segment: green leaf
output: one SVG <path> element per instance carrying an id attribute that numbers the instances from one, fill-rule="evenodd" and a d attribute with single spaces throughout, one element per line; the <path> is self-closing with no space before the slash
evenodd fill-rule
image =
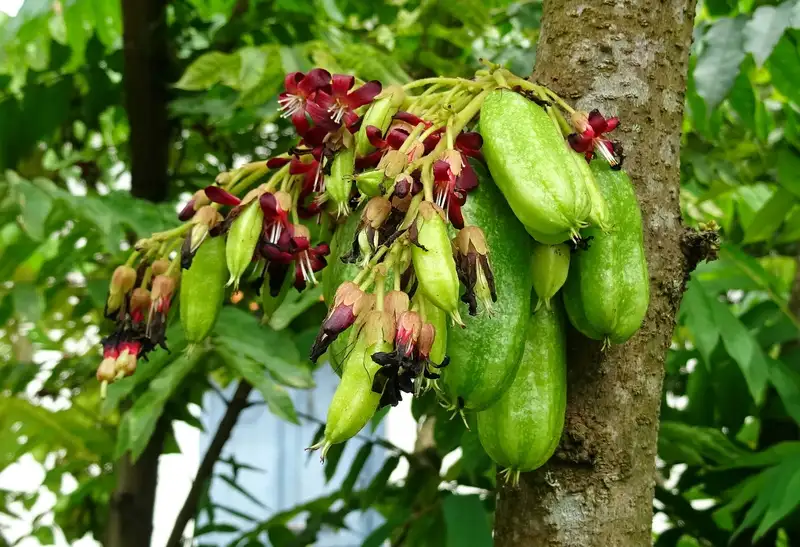
<path id="1" fill-rule="evenodd" d="M 247 357 L 232 355 L 222 351 L 218 352 L 228 366 L 256 388 L 261 394 L 270 411 L 277 416 L 292 423 L 299 423 L 294 406 L 287 390 L 270 379 L 265 370 L 264 366 Z"/>
<path id="2" fill-rule="evenodd" d="M 447 533 L 447 547 L 462 547 L 466 545 L 473 547 L 489 547 L 493 545 L 491 529 L 489 525 L 488 514 L 479 496 L 475 495 L 464 496 L 452 495 L 444 499 L 443 508 Z"/>
<path id="3" fill-rule="evenodd" d="M 49 193 L 48 193 L 32 182 L 21 178 L 15 173 L 7 170 L 5 177 L 16 193 L 20 212 L 18 219 L 21 226 L 34 240 L 41 241 L 46 237 L 45 224 L 53 206 L 53 201 Z"/>
<path id="4" fill-rule="evenodd" d="M 324 473 L 327 483 L 334 477 L 343 453 L 347 443 L 345 442 L 333 445 L 328 452 L 324 464 Z"/>
<path id="5" fill-rule="evenodd" d="M 216 51 L 213 51 L 202 55 L 194 61 L 188 67 L 175 86 L 180 89 L 194 91 L 205 90 L 220 82 L 226 83 L 226 85 L 235 84 L 239 81 L 241 58 L 237 55 L 231 55 Z"/>
<path id="6" fill-rule="evenodd" d="M 280 382 L 290 387 L 307 388 L 314 386 L 310 369 L 306 367 L 291 337 L 265 326 L 260 325 L 258 320 L 249 312 L 230 306 L 224 306 L 214 329 L 214 339 L 217 345 L 226 352 L 239 358 L 247 358 L 265 367 Z"/>
<path id="7" fill-rule="evenodd" d="M 693 279 L 688 284 L 681 305 L 680 313 L 689 329 L 695 344 L 707 364 L 711 364 L 710 357 L 720 338 L 720 331 L 715 322 L 708 301 L 710 297 L 699 282 Z"/>
<path id="8" fill-rule="evenodd" d="M 370 533 L 365 539 L 361 547 L 380 547 L 384 545 L 386 541 L 396 529 L 406 521 L 406 516 L 396 517 L 386 521 L 385 523 Z"/>
<path id="9" fill-rule="evenodd" d="M 269 57 L 269 50 L 262 47 L 245 47 L 238 50 L 237 53 L 240 59 L 239 76 L 235 88 L 245 90 L 253 87 L 260 82 L 262 77 L 266 71 Z"/>
<path id="10" fill-rule="evenodd" d="M 695 466 L 716 466 L 730 464 L 740 457 L 749 453 L 734 444 L 717 428 L 695 426 L 674 421 L 662 421 L 659 432 L 658 447 L 659 457 L 670 463 L 684 463 Z"/>
<path id="11" fill-rule="evenodd" d="M 165 367 L 160 372 L 150 383 L 147 392 L 137 400 L 131 409 L 127 411 L 123 417 L 117 441 L 116 455 L 120 456 L 130 449 L 132 460 L 137 460 L 146 447 L 167 402 L 178 389 L 187 375 L 191 372 L 203 355 L 202 351 L 196 350 L 191 353 L 183 352 Z"/>
<path id="12" fill-rule="evenodd" d="M 363 492 L 360 506 L 363 510 L 370 507 L 380 498 L 381 493 L 385 492 L 388 481 L 400 461 L 400 456 L 392 456 L 386 460 L 380 471 L 375 475 L 367 488 Z"/>
<path id="13" fill-rule="evenodd" d="M 713 24 L 704 37 L 705 47 L 699 57 L 693 74 L 697 92 L 706 102 L 710 108 L 715 107 L 726 97 L 739 72 L 739 66 L 746 56 L 743 47 L 743 32 L 745 21 L 740 18 L 721 18 Z"/>
<path id="14" fill-rule="evenodd" d="M 291 322 L 314 305 L 321 301 L 322 293 L 322 284 L 309 288 L 302 292 L 291 290 L 282 304 L 273 314 L 269 322 L 269 326 L 276 331 L 282 330 L 288 327 Z"/>
<path id="15" fill-rule="evenodd" d="M 231 477 L 226 475 L 217 475 L 217 477 L 223 481 L 246 498 L 251 502 L 257 506 L 262 508 L 267 509 L 263 502 L 257 498 L 249 492 L 239 484 Z"/>
<path id="16" fill-rule="evenodd" d="M 777 151 L 777 178 L 782 187 L 793 194 L 796 198 L 800 198 L 800 176 L 797 175 L 800 173 L 800 156 L 793 149 L 784 146 Z"/>
<path id="17" fill-rule="evenodd" d="M 787 33 L 778 41 L 766 64 L 770 74 L 772 83 L 775 88 L 797 105 L 800 105 L 800 62 L 798 62 L 798 53 L 794 43 Z"/>
<path id="18" fill-rule="evenodd" d="M 777 191 L 757 212 L 752 221 L 745 227 L 744 244 L 771 240 L 786 218 L 796 201 L 792 193 L 787 190 L 782 188 Z"/>
<path id="19" fill-rule="evenodd" d="M 349 496 L 353 489 L 364 466 L 368 460 L 372 452 L 373 447 L 372 443 L 364 443 L 354 458 L 347 475 L 342 483 L 340 490 L 343 497 Z"/>
<path id="20" fill-rule="evenodd" d="M 794 6 L 794 2 L 785 2 L 778 7 L 768 6 L 761 6 L 755 10 L 751 19 L 745 26 L 744 33 L 744 47 L 745 51 L 752 54 L 759 68 L 764 64 L 786 29 L 791 24 L 791 12 Z"/>
<path id="21" fill-rule="evenodd" d="M 710 298 L 709 302 L 713 319 L 719 329 L 723 344 L 727 352 L 739 367 L 744 377 L 753 400 L 758 404 L 762 401 L 768 378 L 767 365 L 762 350 L 753 336 L 732 312 L 729 307 L 715 298 Z"/>
<path id="22" fill-rule="evenodd" d="M 769 366 L 769 374 L 771 382 L 778 393 L 785 408 L 787 413 L 800 425 L 800 373 L 780 361 L 771 359 L 768 360 Z"/>
<path id="23" fill-rule="evenodd" d="M 16 283 L 12 290 L 12 295 L 14 307 L 19 317 L 24 321 L 37 322 L 41 318 L 41 314 L 44 308 L 44 301 L 42 295 L 34 283 Z"/>

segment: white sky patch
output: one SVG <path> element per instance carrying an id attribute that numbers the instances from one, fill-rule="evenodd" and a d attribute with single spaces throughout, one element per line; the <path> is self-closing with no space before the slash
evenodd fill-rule
<path id="1" fill-rule="evenodd" d="M 8 14 L 14 17 L 18 12 L 22 5 L 24 0 L 0 0 L 0 11 Z"/>

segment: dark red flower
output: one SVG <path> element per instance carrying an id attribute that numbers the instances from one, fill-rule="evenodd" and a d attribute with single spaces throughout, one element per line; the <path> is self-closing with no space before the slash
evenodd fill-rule
<path id="1" fill-rule="evenodd" d="M 603 157 L 610 165 L 614 166 L 618 164 L 620 160 L 617 156 L 614 145 L 604 134 L 614 130 L 618 127 L 620 120 L 616 117 L 606 118 L 596 109 L 588 114 L 577 112 L 572 117 L 572 122 L 577 132 L 568 135 L 568 142 L 575 151 L 585 155 L 587 161 L 591 161 L 596 153 Z"/>
<path id="2" fill-rule="evenodd" d="M 370 81 L 351 91 L 355 82 L 355 78 L 349 75 L 335 74 L 332 78 L 331 90 L 330 94 L 323 90 L 318 91 L 314 102 L 326 112 L 326 118 L 338 125 L 342 123 L 348 127 L 352 126 L 360 119 L 355 110 L 371 102 L 381 91 L 382 87 L 380 81 Z M 310 114 L 315 123 L 321 123 L 323 119 L 321 112 L 312 110 Z"/>
<path id="3" fill-rule="evenodd" d="M 259 204 L 264 214 L 262 233 L 262 237 L 265 242 L 276 244 L 284 231 L 290 226 L 288 217 L 292 206 L 292 198 L 287 192 L 279 191 L 274 193 L 268 192 L 261 195 L 259 199 Z"/>
<path id="4" fill-rule="evenodd" d="M 370 300 L 364 292 L 355 283 L 348 281 L 338 287 L 333 302 L 326 317 L 323 321 L 317 336 L 311 348 L 309 357 L 312 362 L 316 362 L 320 356 L 324 354 L 330 344 L 344 331 L 352 325 L 360 314 L 369 311 L 370 305 Z"/>
<path id="5" fill-rule="evenodd" d="M 329 72 L 320 68 L 316 68 L 305 74 L 298 72 L 288 74 L 284 80 L 285 92 L 279 95 L 278 101 L 284 118 L 290 118 L 298 133 L 303 134 L 309 129 L 309 123 L 307 118 L 308 108 L 314 98 L 315 94 L 330 87 L 331 77 Z"/>
<path id="6" fill-rule="evenodd" d="M 453 226 L 459 229 L 465 226 L 461 208 L 466 203 L 467 193 L 478 187 L 478 179 L 472 167 L 467 160 L 463 152 L 456 150 L 450 150 L 445 153 L 442 158 L 434 162 L 433 168 L 434 180 L 434 200 L 437 205 L 447 212 L 449 219 Z"/>

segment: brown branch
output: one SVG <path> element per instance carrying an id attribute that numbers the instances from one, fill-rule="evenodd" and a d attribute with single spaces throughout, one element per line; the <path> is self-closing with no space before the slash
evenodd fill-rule
<path id="1" fill-rule="evenodd" d="M 124 69 L 123 81 L 125 96 L 125 104 L 130 126 L 131 180 L 131 192 L 134 196 L 157 202 L 167 198 L 168 182 L 168 161 L 170 149 L 170 129 L 167 110 L 169 97 L 167 82 L 170 67 L 168 51 L 166 12 L 167 0 L 122 0 L 123 19 Z"/>
<path id="2" fill-rule="evenodd" d="M 718 258 L 720 239 L 716 224 L 713 221 L 707 225 L 701 225 L 699 230 L 691 228 L 685 227 L 681 242 L 681 249 L 686 261 L 686 278 L 694 270 L 700 262 L 707 261 L 712 261 Z"/>
<path id="3" fill-rule="evenodd" d="M 218 427 L 210 445 L 199 467 L 188 495 L 178 515 L 165 547 L 180 547 L 185 528 L 197 511 L 197 507 L 205 485 L 211 476 L 215 464 L 218 460 L 225 444 L 229 438 L 241 412 L 247 407 L 247 399 L 253 387 L 250 383 L 242 379 L 239 384 Z"/>

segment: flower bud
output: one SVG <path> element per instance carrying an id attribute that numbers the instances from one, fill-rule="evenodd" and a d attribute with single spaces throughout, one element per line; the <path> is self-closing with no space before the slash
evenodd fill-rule
<path id="1" fill-rule="evenodd" d="M 429 360 L 430 354 L 436 335 L 436 328 L 430 323 L 425 323 L 422 327 L 420 333 L 417 347 L 418 355 L 421 360 Z"/>
<path id="2" fill-rule="evenodd" d="M 196 191 L 178 215 L 179 220 L 186 221 L 194 217 L 195 213 L 211 202 L 203 189 Z"/>
<path id="3" fill-rule="evenodd" d="M 422 327 L 422 323 L 421 318 L 417 312 L 411 311 L 406 311 L 401 313 L 397 320 L 397 330 L 395 342 L 395 346 L 399 354 L 405 357 L 410 357 L 414 355 Z"/>
<path id="4" fill-rule="evenodd" d="M 397 150 L 389 150 L 381 159 L 378 165 L 378 169 L 382 170 L 387 178 L 393 179 L 403 172 L 408 162 L 406 154 Z"/>
<path id="5" fill-rule="evenodd" d="M 365 223 L 367 225 L 374 229 L 379 228 L 390 215 L 392 208 L 390 201 L 383 197 L 373 197 L 367 204 L 362 215 L 362 219 Z"/>
<path id="6" fill-rule="evenodd" d="M 176 283 L 174 279 L 166 275 L 158 275 L 153 279 L 151 295 L 151 304 L 147 322 L 146 335 L 155 343 L 163 345 L 166 328 L 166 317 L 168 313 L 174 291 L 176 287 Z"/>
<path id="7" fill-rule="evenodd" d="M 151 304 L 151 300 L 150 291 L 142 287 L 138 287 L 131 292 L 130 305 L 130 313 L 133 323 L 140 323 L 144 321 L 149 311 Z"/>
<path id="8" fill-rule="evenodd" d="M 383 342 L 391 344 L 395 337 L 395 323 L 394 318 L 389 312 L 385 311 L 372 310 L 367 315 L 362 334 L 365 338 L 366 347 L 370 347 Z"/>
<path id="9" fill-rule="evenodd" d="M 135 372 L 137 364 L 137 359 L 141 346 L 141 342 L 123 342 L 120 346 L 120 354 L 116 361 L 116 375 L 130 376 Z"/>
<path id="10" fill-rule="evenodd" d="M 309 357 L 312 362 L 316 362 L 319 357 L 324 354 L 328 347 L 338 336 L 355 322 L 357 316 L 366 311 L 366 307 L 369 302 L 364 292 L 354 283 L 348 281 L 339 286 L 336 292 L 333 303 L 327 316 L 323 321 L 318 334 L 312 346 Z"/>
<path id="11" fill-rule="evenodd" d="M 137 274 L 135 269 L 127 265 L 123 265 L 116 268 L 112 275 L 106 306 L 106 314 L 112 314 L 121 308 L 125 302 L 125 297 L 132 289 L 136 281 Z"/>
<path id="12" fill-rule="evenodd" d="M 166 259 L 162 258 L 157 260 L 152 263 L 151 268 L 153 276 L 158 276 L 163 274 L 167 272 L 170 262 Z"/>
<path id="13" fill-rule="evenodd" d="M 459 279 L 466 289 L 464 294 L 460 299 L 468 305 L 470 315 L 477 315 L 477 302 L 480 301 L 482 305 L 490 314 L 493 310 L 492 305 L 497 299 L 496 291 L 492 269 L 488 257 L 488 248 L 482 230 L 474 225 L 463 228 L 454 239 L 454 248 L 457 274 Z"/>
<path id="14" fill-rule="evenodd" d="M 384 310 L 391 314 L 394 318 L 397 322 L 401 314 L 409 310 L 410 303 L 408 294 L 402 291 L 394 290 L 387 293 L 384 297 Z"/>
<path id="15" fill-rule="evenodd" d="M 96 372 L 96 377 L 98 381 L 105 382 L 113 382 L 116 375 L 116 358 L 109 357 L 102 360 Z"/>

